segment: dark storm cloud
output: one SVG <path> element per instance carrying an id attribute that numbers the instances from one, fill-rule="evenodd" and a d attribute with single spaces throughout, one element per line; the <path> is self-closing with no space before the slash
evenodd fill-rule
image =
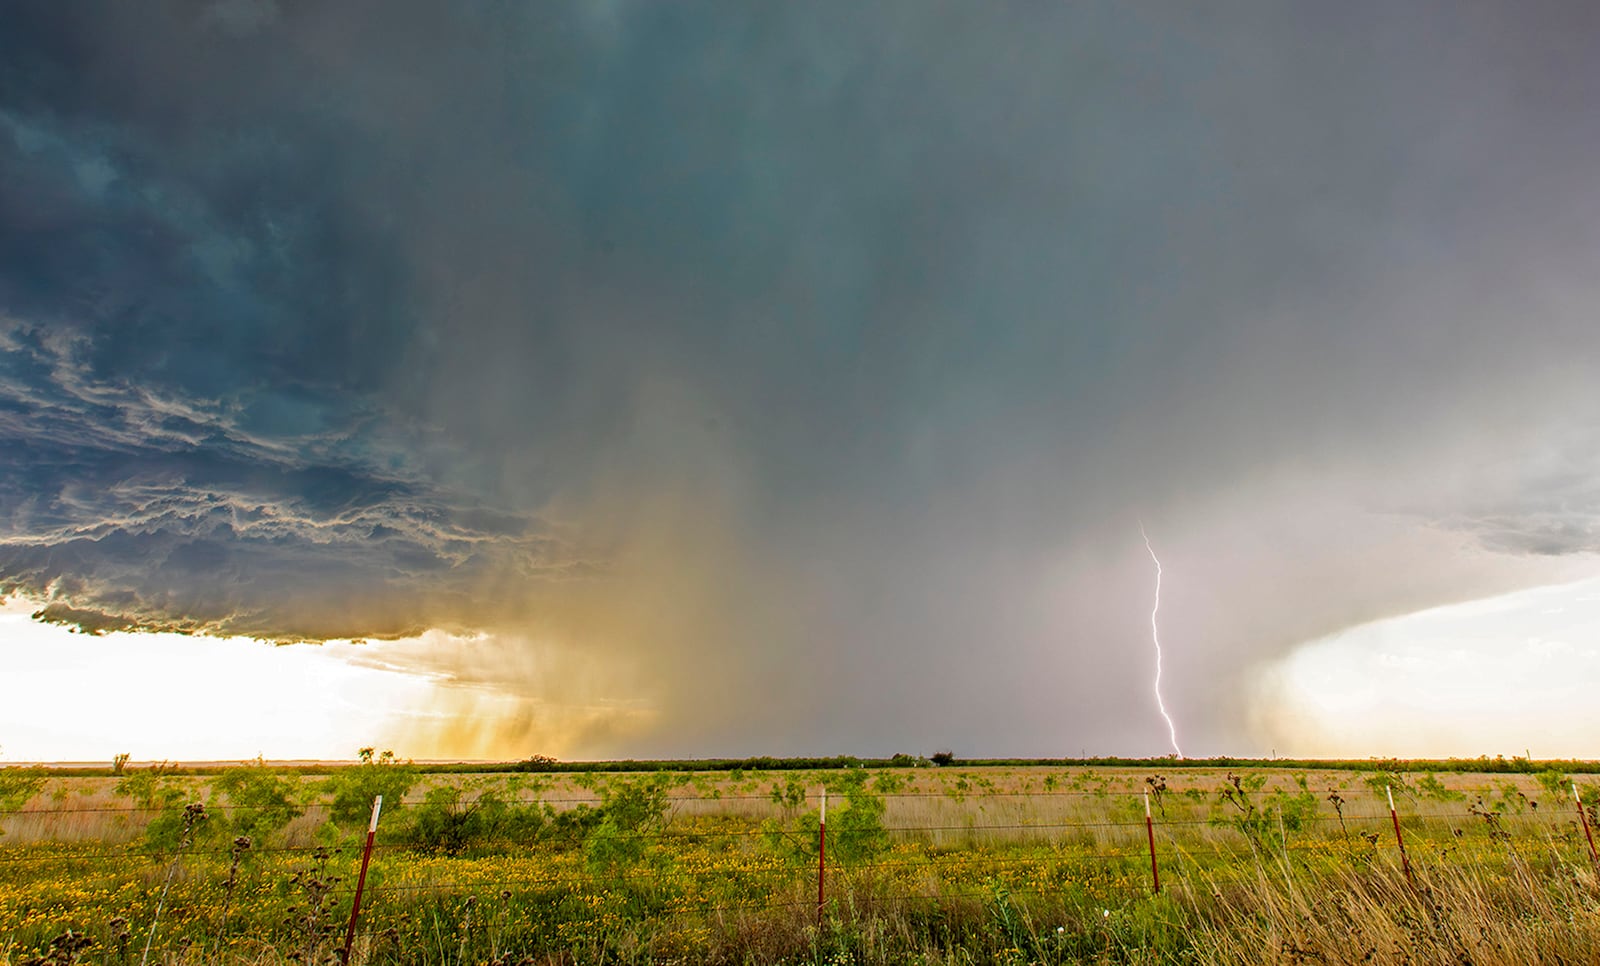
<path id="1" fill-rule="evenodd" d="M 338 434 L 276 432 L 244 410 L 275 403 L 264 394 L 236 393 L 227 403 L 182 396 L 158 398 L 150 387 L 94 378 L 83 370 L 87 344 L 14 324 L 0 335 L 6 381 L 0 385 L 0 431 L 8 440 L 11 469 L 0 483 L 0 518 L 5 522 L 0 571 L 8 588 L 51 595 L 43 616 L 96 628 L 178 629 L 285 639 L 401 635 L 434 626 L 473 626 L 472 605 L 457 588 L 436 584 L 440 574 L 459 582 L 514 572 L 525 578 L 554 577 L 576 565 L 551 528 L 537 519 L 495 510 L 404 472 L 400 459 L 375 464 L 351 452 L 384 448 L 357 423 Z M 324 421 L 313 402 L 310 419 Z"/>
<path id="2" fill-rule="evenodd" d="M 1437 521 L 1442 528 L 1465 535 L 1497 553 L 1554 557 L 1600 553 L 1600 433 L 1595 422 L 1590 421 L 1573 431 L 1541 434 L 1514 459 L 1487 461 L 1473 480 L 1469 490 L 1450 502 L 1451 513 Z"/>
<path id="3" fill-rule="evenodd" d="M 354 224 L 339 198 L 332 135 L 294 136 L 298 120 L 260 125 L 183 116 L 206 107 L 209 94 L 165 88 L 147 104 L 108 104 L 126 93 L 95 84 L 64 56 L 68 28 L 43 17 L 21 19 L 8 69 L 14 98 L 1 116 L 0 254 L 7 268 L 0 280 L 0 433 L 7 442 L 9 471 L 0 486 L 0 586 L 51 597 L 43 615 L 92 627 L 174 628 L 286 639 L 400 635 L 433 626 L 476 626 L 479 602 L 463 589 L 511 576 L 552 579 L 582 566 L 537 516 L 485 506 L 478 496 L 440 482 L 424 464 L 440 433 L 404 416 L 382 394 L 411 339 L 396 255 L 377 227 Z M 183 66 L 150 65 L 127 83 L 178 83 Z M 100 16 L 74 27 L 94 35 Z"/>
<path id="4" fill-rule="evenodd" d="M 1596 248 L 1594 15 L 1586 6 L 1328 5 L 1025 5 L 289 4 L 234 1 L 138 5 L 13 4 L 0 17 L 0 435 L 10 455 L 0 487 L 0 580 L 87 626 L 182 627 L 287 639 L 404 634 L 426 626 L 491 634 L 473 655 L 416 656 L 418 665 L 529 700 L 553 700 L 550 667 L 586 694 L 650 703 L 656 722 L 631 750 L 803 750 L 941 741 L 1044 750 L 1160 748 L 1147 700 L 1147 568 L 1134 517 L 1173 558 L 1171 683 L 1181 719 L 1221 743 L 1243 717 L 1217 697 L 1244 664 L 1340 626 L 1537 577 L 1518 556 L 1449 548 L 1466 519 L 1490 549 L 1591 549 L 1547 536 L 1587 525 L 1593 502 L 1525 474 L 1491 494 L 1471 482 L 1486 464 L 1515 464 L 1600 412 L 1592 377 Z"/>

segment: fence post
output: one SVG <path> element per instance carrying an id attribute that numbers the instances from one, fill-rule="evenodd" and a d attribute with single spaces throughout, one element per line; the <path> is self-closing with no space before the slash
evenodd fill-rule
<path id="1" fill-rule="evenodd" d="M 1587 840 L 1592 862 L 1600 862 L 1600 855 L 1597 855 L 1596 848 L 1585 810 L 1575 780 L 1572 784 L 1572 789 L 1578 812 Z"/>
<path id="2" fill-rule="evenodd" d="M 361 900 L 382 803 L 382 795 L 377 795 L 374 800 L 357 884 L 346 934 L 340 958 L 341 963 L 348 964 L 350 957 L 354 934 L 361 905 Z"/>
<path id="3" fill-rule="evenodd" d="M 819 931 L 822 925 L 825 901 L 826 832 L 827 791 L 825 785 L 821 791 L 821 799 L 819 829 L 818 897 L 817 904 L 817 919 Z"/>
<path id="4" fill-rule="evenodd" d="M 1159 894 L 1161 890 L 1153 830 L 1153 819 L 1150 806 L 1149 791 L 1144 791 L 1144 807 L 1146 815 L 1146 822 L 1151 864 L 1153 888 L 1153 894 Z"/>
<path id="5" fill-rule="evenodd" d="M 1386 793 L 1402 862 L 1404 872 L 1409 884 L 1414 884 L 1408 858 L 1405 847 L 1390 786 L 1386 785 Z"/>

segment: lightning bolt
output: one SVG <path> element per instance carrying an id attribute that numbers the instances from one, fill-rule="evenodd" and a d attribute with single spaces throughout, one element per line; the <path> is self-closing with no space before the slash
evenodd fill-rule
<path id="1" fill-rule="evenodd" d="M 1138 526 L 1146 547 L 1156 567 L 1156 580 L 1154 605 L 1151 614 L 1152 637 L 1156 656 L 1156 667 L 1154 683 L 1154 692 L 1158 709 L 1168 727 L 1171 744 L 1178 758 L 1184 757 L 1178 742 L 1174 723 L 1165 706 L 1161 692 L 1162 652 L 1159 636 L 1158 618 L 1162 577 L 1162 567 L 1141 521 Z"/>

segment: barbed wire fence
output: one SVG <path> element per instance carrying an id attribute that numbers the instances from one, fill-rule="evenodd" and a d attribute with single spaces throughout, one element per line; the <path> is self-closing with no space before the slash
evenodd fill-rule
<path id="1" fill-rule="evenodd" d="M 615 920 L 606 897 L 643 891 L 652 894 L 651 915 L 659 918 L 747 916 L 815 908 L 817 919 L 885 908 L 1051 898 L 1073 884 L 1106 903 L 1141 901 L 1165 888 L 1212 894 L 1257 880 L 1263 863 L 1337 859 L 1413 876 L 1413 864 L 1436 868 L 1466 841 L 1502 844 L 1510 857 L 1531 849 L 1577 868 L 1597 862 L 1588 816 L 1576 787 L 1564 807 L 1525 800 L 1518 804 L 1421 798 L 1355 803 L 1330 795 L 1312 815 L 1183 795 L 1101 790 L 882 792 L 884 822 L 864 830 L 881 838 L 881 847 L 855 855 L 848 837 L 864 831 L 838 821 L 830 832 L 821 789 L 784 808 L 771 794 L 672 794 L 663 827 L 615 832 L 611 842 L 629 846 L 627 861 L 588 862 L 580 839 L 557 843 L 490 835 L 472 843 L 464 855 L 440 854 L 426 843 L 385 833 L 404 826 L 404 810 L 438 804 L 421 794 L 390 802 L 387 830 L 375 805 L 366 841 L 347 834 L 337 841 L 249 845 L 249 861 L 278 870 L 321 868 L 328 915 L 349 916 L 345 959 L 361 913 L 368 933 L 391 922 L 410 899 L 542 904 L 569 929 Z M 12 842 L 0 836 L 0 879 L 35 883 L 77 877 L 147 884 L 151 869 L 179 862 L 177 852 L 136 839 L 130 843 Z M 127 834 L 175 806 L 47 803 L 0 811 L 0 827 L 20 819 L 43 829 L 74 816 L 111 820 Z M 190 903 L 220 899 L 221 869 L 241 856 L 238 844 L 195 844 L 181 851 Z M 509 796 L 496 801 L 505 807 L 541 809 L 548 815 L 607 804 L 602 794 Z M 241 894 L 284 895 L 284 881 L 263 871 L 241 887 Z M 687 866 L 660 858 L 691 851 L 699 856 L 740 856 L 744 864 Z M 296 807 L 302 824 L 321 826 L 332 817 L 332 803 L 314 802 Z M 218 803 L 205 810 L 224 817 L 268 810 L 273 807 Z M 814 830 L 794 822 L 800 814 L 820 817 Z M 921 822 L 895 818 L 931 814 Z"/>

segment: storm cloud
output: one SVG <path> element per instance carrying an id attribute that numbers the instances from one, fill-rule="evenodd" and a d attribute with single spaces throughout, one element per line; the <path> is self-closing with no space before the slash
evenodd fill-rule
<path id="1" fill-rule="evenodd" d="M 406 660 L 498 708 L 460 751 L 549 748 L 552 707 L 580 708 L 563 748 L 584 754 L 931 750 L 935 742 L 1021 754 L 1162 750 L 1162 727 L 1148 706 L 1150 574 L 1140 519 L 1168 565 L 1170 698 L 1200 753 L 1248 741 L 1238 681 L 1251 665 L 1342 626 L 1565 576 L 1596 549 L 1595 453 L 1600 126 L 1589 5 L 1155 4 L 308 4 L 229 0 L 219 3 L 9 4 L 0 25 L 0 589 L 44 600 L 43 617 L 91 628 L 175 629 L 285 641 L 417 637 Z"/>

